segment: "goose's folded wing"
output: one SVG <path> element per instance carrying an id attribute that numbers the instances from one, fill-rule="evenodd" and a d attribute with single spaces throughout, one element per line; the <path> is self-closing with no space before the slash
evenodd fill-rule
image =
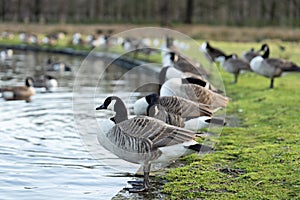
<path id="1" fill-rule="evenodd" d="M 189 100 L 196 101 L 200 103 L 207 104 L 211 105 L 212 101 L 212 96 L 210 92 L 206 89 L 203 87 L 193 84 L 183 84 L 180 86 L 180 90 L 185 92 Z"/>
<path id="2" fill-rule="evenodd" d="M 183 56 L 179 56 L 179 58 L 177 62 L 175 63 L 175 67 L 185 72 L 189 72 L 194 74 L 196 75 L 200 75 L 205 76 L 209 75 L 209 72 L 203 68 L 200 64 L 188 58 Z M 179 55 L 181 54 L 176 54 Z"/>
<path id="3" fill-rule="evenodd" d="M 284 65 L 284 61 L 282 59 L 272 58 L 267 58 L 269 59 L 265 59 L 264 61 L 266 64 L 267 65 L 274 68 L 275 66 L 275 68 L 279 68 L 283 66 Z"/>
<path id="4" fill-rule="evenodd" d="M 246 62 L 240 59 L 231 59 L 230 62 L 231 64 L 237 66 L 237 68 L 245 70 L 250 70 L 250 65 Z"/>
<path id="5" fill-rule="evenodd" d="M 191 131 L 181 128 L 169 125 L 157 119 L 152 118 L 144 116 L 136 117 L 127 120 L 122 122 L 116 125 L 118 127 L 122 130 L 122 134 L 125 135 L 136 138 L 137 139 L 150 141 L 152 144 L 152 148 L 156 148 L 178 144 L 191 140 L 195 138 L 195 133 Z"/>
<path id="6" fill-rule="evenodd" d="M 189 100 L 195 101 L 204 104 L 208 104 L 212 106 L 214 108 L 222 107 L 226 107 L 228 103 L 229 99 L 226 97 L 222 95 L 206 89 L 206 88 L 193 84 L 183 84 L 180 86 L 180 90 L 185 92 Z"/>
<path id="7" fill-rule="evenodd" d="M 153 105 L 148 108 L 148 112 L 147 116 L 154 117 L 152 118 L 158 119 L 168 124 L 179 127 L 184 127 L 184 119 L 180 115 L 170 112 L 169 112 L 162 106 L 158 104 L 154 104 L 156 105 Z"/>
<path id="8" fill-rule="evenodd" d="M 167 96 L 165 97 L 160 97 L 160 104 L 165 108 L 167 112 L 173 113 L 185 118 L 186 117 L 193 117 L 206 116 L 210 116 L 212 115 L 212 111 L 209 107 L 209 105 L 198 103 L 176 96 Z"/>

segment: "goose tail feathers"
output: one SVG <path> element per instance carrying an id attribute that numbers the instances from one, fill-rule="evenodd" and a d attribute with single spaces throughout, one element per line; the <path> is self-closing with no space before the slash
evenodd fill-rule
<path id="1" fill-rule="evenodd" d="M 212 107 L 213 106 L 215 108 L 221 107 L 225 108 L 227 105 L 229 101 L 229 98 L 228 97 L 224 97 L 223 95 L 215 93 L 213 99 Z"/>
<path id="2" fill-rule="evenodd" d="M 188 146 L 184 147 L 186 148 L 200 153 L 208 153 L 213 151 L 213 148 L 208 146 L 197 143 L 197 144 L 192 145 Z"/>
<path id="3" fill-rule="evenodd" d="M 295 64 L 296 63 L 291 63 L 291 65 L 289 67 L 283 68 L 282 67 L 283 71 L 288 72 L 300 72 L 300 67 Z"/>

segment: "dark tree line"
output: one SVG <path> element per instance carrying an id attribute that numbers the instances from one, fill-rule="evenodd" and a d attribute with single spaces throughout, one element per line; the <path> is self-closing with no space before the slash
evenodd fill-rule
<path id="1" fill-rule="evenodd" d="M 55 23 L 96 23 L 100 22 L 105 23 L 159 23 L 164 26 L 174 23 L 226 25 L 251 26 L 263 26 L 270 25 L 299 27 L 300 23 L 300 0 L 259 0 L 255 1 L 251 0 L 0 0 L 0 21 L 5 22 L 16 22 Z"/>

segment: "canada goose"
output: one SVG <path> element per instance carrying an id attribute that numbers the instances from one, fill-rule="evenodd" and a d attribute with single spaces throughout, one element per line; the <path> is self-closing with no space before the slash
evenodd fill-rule
<path id="1" fill-rule="evenodd" d="M 255 51 L 254 48 L 251 48 L 249 51 L 243 52 L 241 58 L 245 61 L 249 63 L 250 63 L 253 58 L 257 56 L 260 56 L 261 55 L 261 51 L 266 51 L 268 48 L 268 46 L 265 42 L 258 51 Z"/>
<path id="2" fill-rule="evenodd" d="M 46 75 L 42 77 L 35 78 L 34 85 L 34 87 L 39 87 L 43 88 L 42 87 L 46 89 L 47 91 L 52 92 L 56 90 L 58 86 L 58 82 L 57 81 L 54 77 L 49 75 Z"/>
<path id="3" fill-rule="evenodd" d="M 246 51 L 242 53 L 242 56 L 241 56 L 243 60 L 249 63 L 250 63 L 251 60 L 255 57 L 260 55 L 260 54 L 259 52 L 254 50 L 254 48 L 252 48 L 248 51 Z"/>
<path id="4" fill-rule="evenodd" d="M 71 67 L 66 64 L 67 63 L 61 62 L 53 62 L 51 58 L 48 58 L 47 63 L 48 65 L 46 69 L 48 71 L 54 71 L 62 73 L 64 72 L 71 71 Z"/>
<path id="5" fill-rule="evenodd" d="M 193 81 L 192 83 L 187 79 L 174 78 L 165 82 L 162 86 L 160 90 L 160 95 L 163 96 L 177 96 L 194 101 L 194 102 L 206 104 L 210 105 L 213 108 L 226 107 L 228 103 L 228 98 L 223 96 L 222 95 L 209 90 L 200 84 L 193 84 Z"/>
<path id="6" fill-rule="evenodd" d="M 173 66 L 174 67 L 183 72 L 193 73 L 194 74 L 199 75 L 203 77 L 207 77 L 209 74 L 210 73 L 206 70 L 199 64 L 185 56 L 179 54 L 175 52 L 170 52 L 169 55 L 170 55 L 169 58 L 170 59 Z"/>
<path id="7" fill-rule="evenodd" d="M 31 77 L 27 77 L 25 80 L 25 86 L 6 87 L 0 89 L 0 90 L 2 93 L 2 97 L 6 100 L 26 100 L 26 102 L 30 102 L 30 96 L 34 95 L 35 94 L 35 90 L 33 87 L 33 80 Z"/>
<path id="8" fill-rule="evenodd" d="M 225 56 L 226 54 L 222 51 L 219 49 L 215 48 L 210 45 L 208 41 L 205 42 L 201 45 L 201 49 L 205 54 L 210 61 L 215 62 L 216 60 L 214 59 L 220 56 Z"/>
<path id="9" fill-rule="evenodd" d="M 198 131 L 200 129 L 209 127 L 211 121 L 215 123 L 223 126 L 225 124 L 224 120 L 220 119 L 216 119 L 208 116 L 204 116 L 189 118 L 184 118 L 181 116 L 173 113 L 167 112 L 167 110 L 162 106 L 158 104 L 153 104 L 148 107 L 147 112 L 147 116 L 155 118 L 160 120 L 166 123 L 171 125 L 176 126 L 190 130 L 194 131 Z"/>
<path id="10" fill-rule="evenodd" d="M 219 92 L 219 90 L 208 82 L 206 79 L 199 75 L 187 72 L 183 72 L 176 68 L 171 66 L 164 66 L 161 70 L 159 74 L 159 82 L 160 86 L 166 81 L 173 78 L 180 78 L 191 79 L 188 81 L 196 83 L 197 82 L 201 83 L 201 85 L 205 85 L 206 87 L 207 88 L 215 92 Z M 160 90 L 160 87 L 159 88 Z"/>
<path id="11" fill-rule="evenodd" d="M 200 104 L 180 97 L 174 96 L 160 97 L 156 94 L 151 94 L 138 100 L 134 104 L 134 110 L 135 114 L 140 115 L 146 115 L 163 121 L 168 124 L 176 126 L 185 128 L 191 130 L 196 131 L 202 128 L 207 128 L 210 124 L 211 120 L 216 124 L 224 125 L 224 120 L 217 119 L 215 118 L 211 118 L 213 111 L 208 108 L 209 106 L 204 104 Z"/>
<path id="12" fill-rule="evenodd" d="M 274 78 L 279 77 L 285 72 L 300 72 L 300 67 L 294 63 L 289 61 L 277 58 L 269 58 L 269 48 L 268 46 L 264 46 L 265 51 L 263 55 L 261 56 L 257 56 L 251 60 L 250 65 L 251 69 L 255 72 L 263 76 L 267 77 L 271 79 L 270 85 L 270 89 L 274 87 Z"/>
<path id="13" fill-rule="evenodd" d="M 195 141 L 197 134 L 191 131 L 181 128 L 169 125 L 157 119 L 145 116 L 140 116 L 128 119 L 126 106 L 119 97 L 111 96 L 105 99 L 104 104 L 96 108 L 96 110 L 107 109 L 112 109 L 116 113 L 114 117 L 98 122 L 101 128 L 101 132 L 97 134 L 98 142 L 104 146 L 108 150 L 115 154 L 120 158 L 130 162 L 143 165 L 144 180 L 142 185 L 133 185 L 133 188 L 125 188 L 130 192 L 141 192 L 149 190 L 150 186 L 149 176 L 151 165 L 157 163 L 165 163 L 176 159 L 181 156 L 201 151 L 207 152 L 212 151 L 212 148 L 204 145 L 202 145 Z"/>
<path id="14" fill-rule="evenodd" d="M 220 56 L 215 59 L 216 61 L 220 62 L 221 65 L 225 71 L 230 73 L 234 74 L 234 79 L 233 83 L 237 83 L 238 79 L 238 76 L 241 70 L 251 70 L 250 67 L 249 63 L 248 63 L 241 59 L 237 58 L 237 55 L 235 54 L 230 54 L 232 55 L 224 56 Z"/>
<path id="15" fill-rule="evenodd" d="M 137 100 L 134 104 L 134 113 L 137 115 L 147 115 L 147 111 L 150 106 L 157 104 L 163 107 L 168 113 L 172 113 L 178 115 L 179 115 L 184 118 L 193 118 L 201 116 L 212 116 L 212 115 L 214 111 L 209 108 L 209 105 L 194 102 L 184 98 L 176 96 L 160 96 L 154 93 L 153 93 Z"/>

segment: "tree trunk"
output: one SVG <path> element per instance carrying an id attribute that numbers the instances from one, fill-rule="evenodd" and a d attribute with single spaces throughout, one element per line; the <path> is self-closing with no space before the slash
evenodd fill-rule
<path id="1" fill-rule="evenodd" d="M 160 25 L 163 26 L 168 26 L 169 24 L 169 0 L 161 0 L 160 3 Z"/>
<path id="2" fill-rule="evenodd" d="M 193 23 L 193 19 L 194 5 L 194 1 L 192 0 L 186 0 L 186 10 L 184 23 L 188 24 L 192 24 Z"/>

